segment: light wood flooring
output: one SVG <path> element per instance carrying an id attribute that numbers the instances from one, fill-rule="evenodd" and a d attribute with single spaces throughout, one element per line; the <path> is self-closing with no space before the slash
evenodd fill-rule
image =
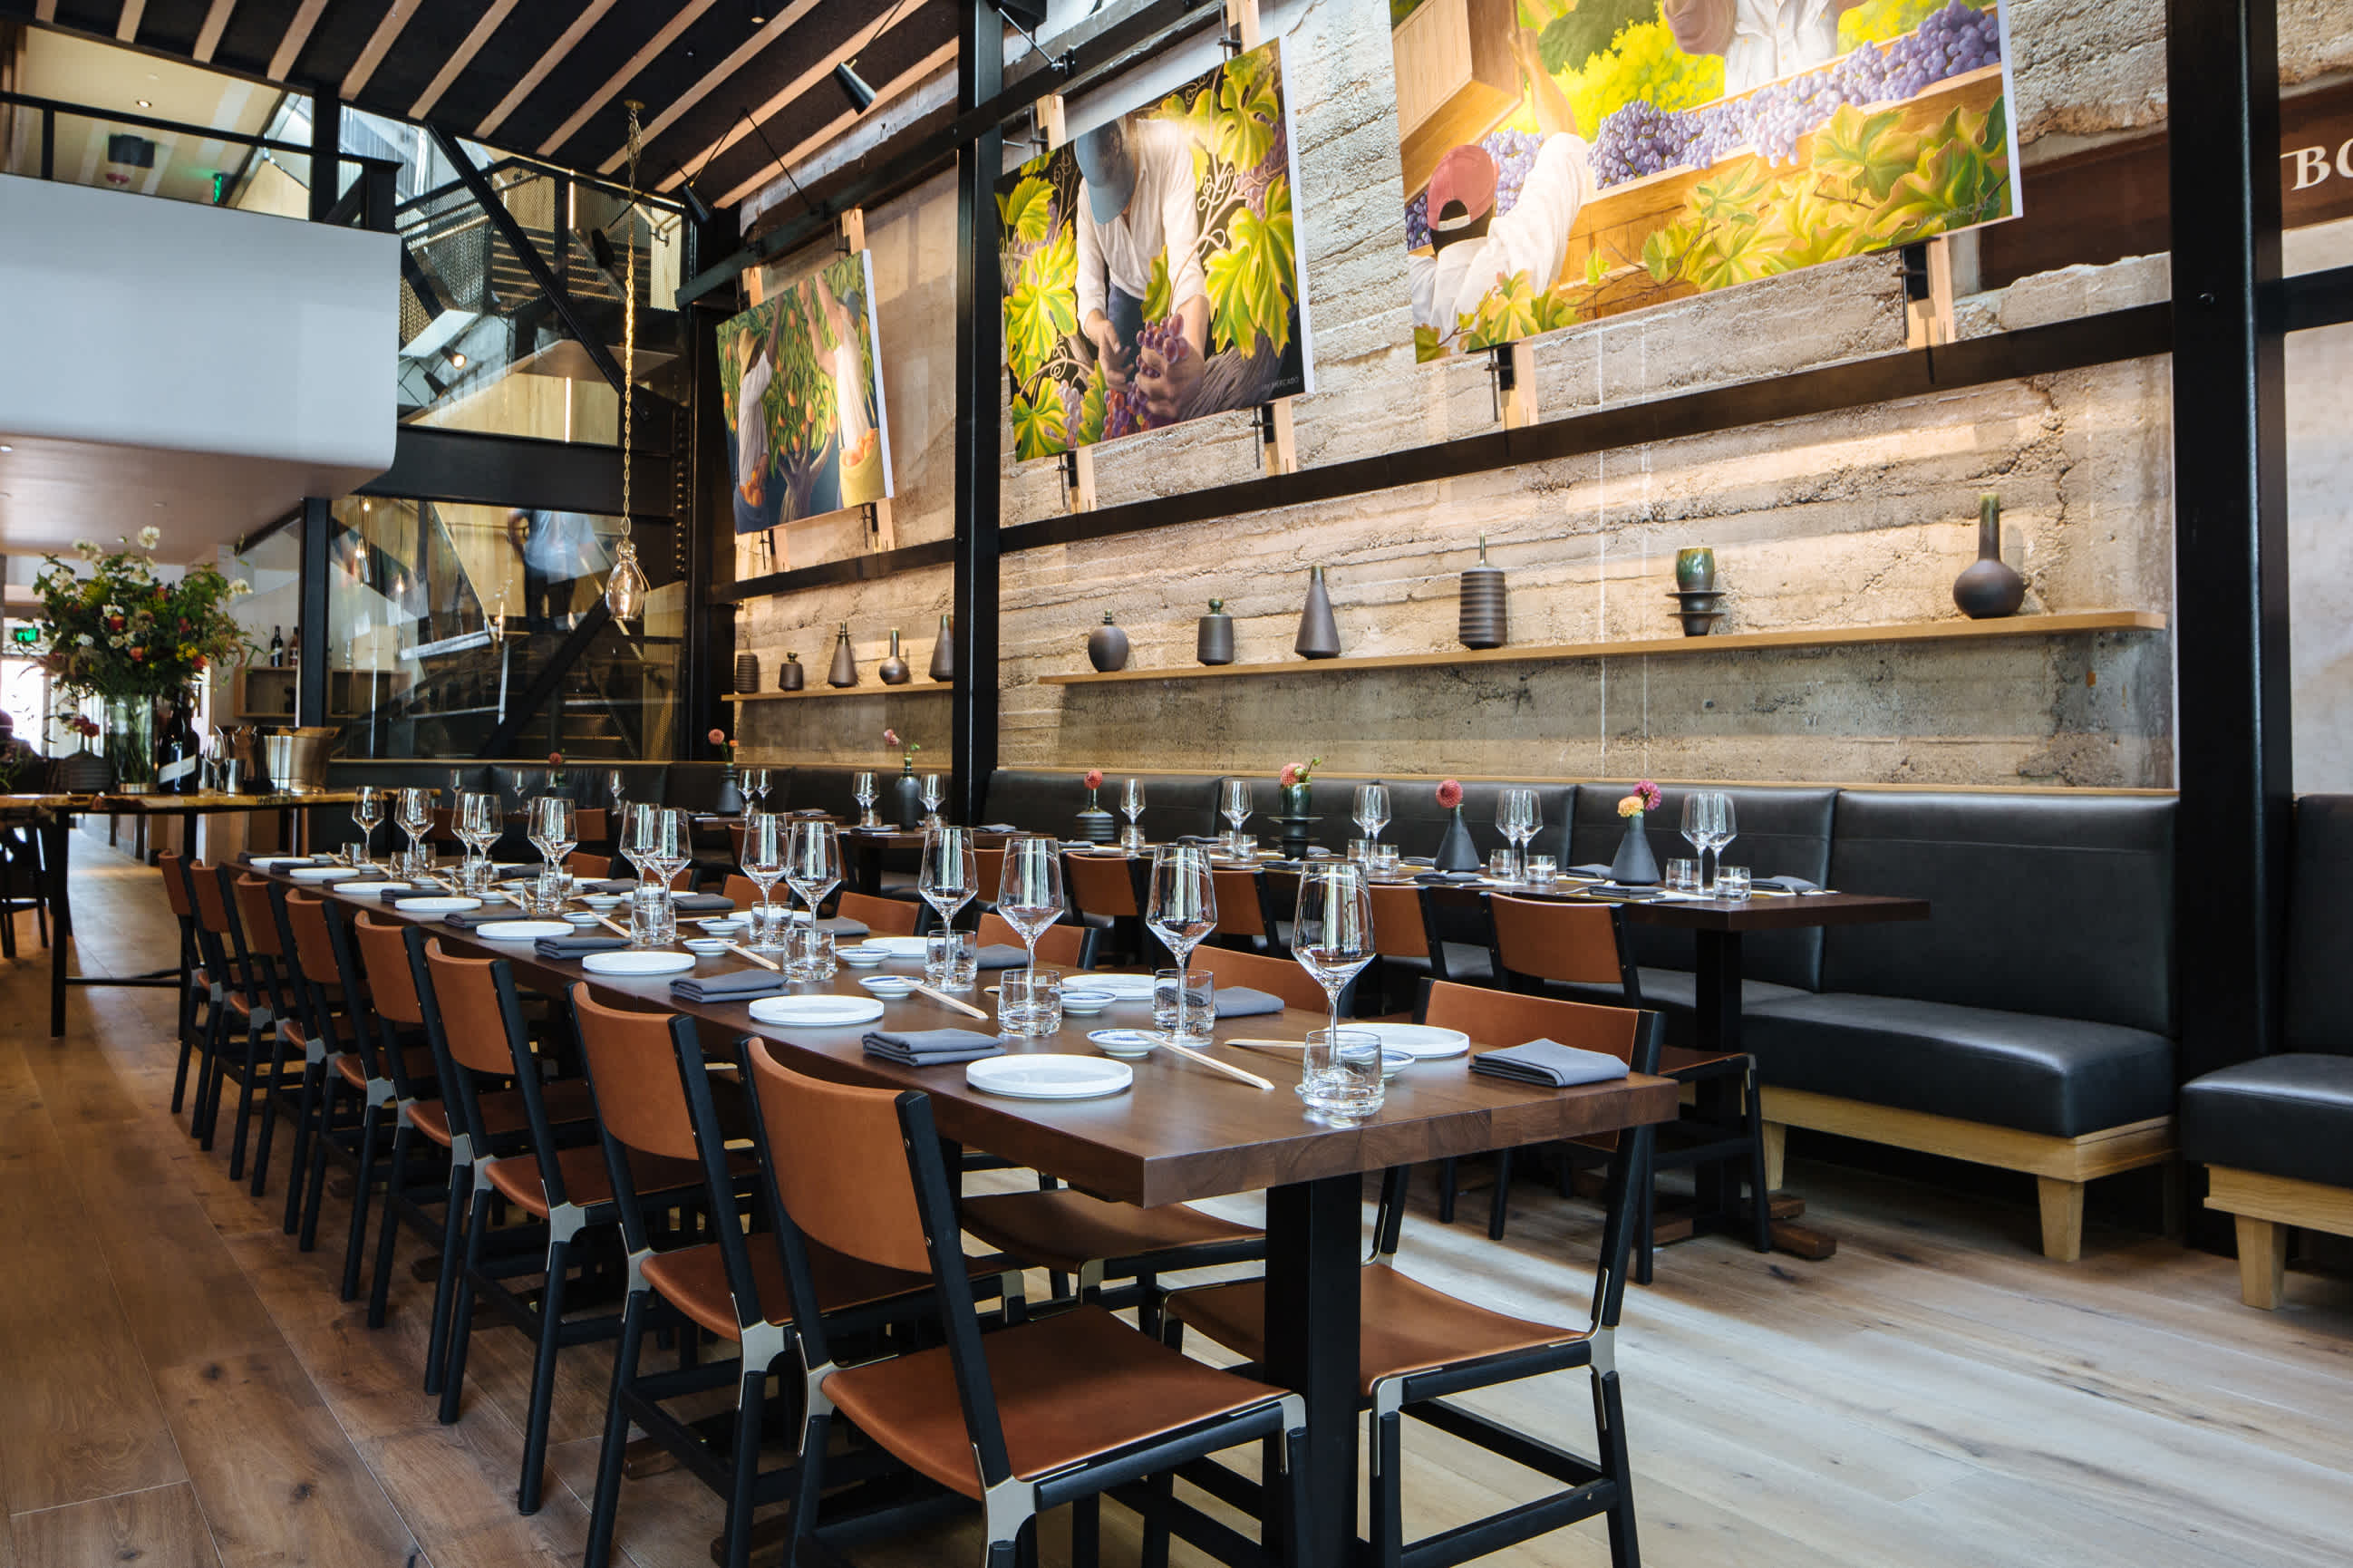
<path id="1" fill-rule="evenodd" d="M 1760 1257 L 1715 1238 L 1662 1252 L 1654 1288 L 1630 1291 L 1620 1348 L 1647 1562 L 1660 1566 L 2214 1568 L 2347 1563 L 2353 1521 L 2353 1288 L 2299 1272 L 2275 1314 L 2240 1306 L 2234 1264 L 2147 1237 L 2094 1228 L 2074 1266 L 2040 1258 L 2030 1188 L 2007 1208 L 1795 1158 L 1789 1181 L 1842 1247 L 1824 1264 Z M 565 1352 L 554 1415 L 554 1486 L 536 1518 L 512 1512 L 527 1348 L 510 1328 L 480 1331 L 463 1420 L 444 1428 L 418 1386 L 428 1290 L 399 1266 L 391 1324 L 375 1333 L 333 1293 L 345 1209 L 331 1199 L 317 1254 L 301 1257 L 279 1229 L 286 1142 L 267 1199 L 252 1199 L 170 1114 L 169 992 L 77 991 L 65 1040 L 46 1037 L 46 956 L 36 947 L 0 974 L 0 1568 L 319 1564 L 335 1568 L 506 1568 L 578 1562 L 608 1360 L 598 1347 Z M 1501 1247 L 1471 1219 L 1441 1228 L 1422 1206 L 1407 1226 L 1404 1257 L 1415 1273 L 1511 1311 L 1575 1321 L 1587 1290 L 1595 1215 L 1528 1185 Z M 167 962 L 175 940 L 155 873 L 78 837 L 74 882 L 86 972 L 124 973 Z M 1526 1492 L 1525 1478 L 1409 1423 L 1408 1526 L 1419 1533 Z M 721 1511 L 699 1483 L 678 1472 L 626 1486 L 619 1541 L 636 1568 L 699 1566 Z M 1577 1447 L 1590 1437 L 1583 1382 L 1556 1377 L 1488 1402 Z M 1514 1564 L 1604 1564 L 1606 1545 L 1588 1526 L 1493 1560 Z M 973 1562 L 972 1531 L 952 1527 L 871 1555 L 890 1566 Z M 1124 1514 L 1109 1510 L 1107 1563 L 1134 1561 Z"/>

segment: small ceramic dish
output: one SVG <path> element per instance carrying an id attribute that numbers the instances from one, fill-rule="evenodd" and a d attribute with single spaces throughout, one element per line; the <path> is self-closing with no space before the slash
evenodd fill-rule
<path id="1" fill-rule="evenodd" d="M 1104 992 L 1065 990 L 1062 994 L 1062 1008 L 1066 1014 L 1080 1016 L 1088 1016 L 1100 1013 L 1113 1003 L 1116 998 Z"/>
<path id="2" fill-rule="evenodd" d="M 583 901 L 593 910 L 607 910 L 617 907 L 626 901 L 626 895 L 603 893 L 584 895 Z"/>
<path id="3" fill-rule="evenodd" d="M 733 939 L 740 936 L 746 930 L 746 921 L 735 917 L 712 917 L 697 920 L 694 923 L 711 936 Z"/>
<path id="4" fill-rule="evenodd" d="M 858 967 L 875 967 L 886 962 L 890 955 L 884 952 L 871 952 L 860 946 L 851 946 L 837 950 L 837 956 L 840 962 Z"/>
<path id="5" fill-rule="evenodd" d="M 572 926 L 581 929 L 602 929 L 601 921 L 595 913 L 581 911 L 566 911 L 560 917 Z"/>
<path id="6" fill-rule="evenodd" d="M 900 975 L 872 975 L 860 978 L 859 985 L 875 995 L 888 999 L 906 996 L 912 994 L 917 982 Z"/>
<path id="7" fill-rule="evenodd" d="M 1384 1048 L 1382 1055 L 1382 1073 L 1385 1081 L 1395 1079 L 1402 1070 L 1417 1059 L 1411 1053 L 1398 1049 Z"/>
<path id="8" fill-rule="evenodd" d="M 731 950 L 727 942 L 712 938 L 685 938 L 679 944 L 687 951 L 700 957 L 716 957 L 726 953 Z"/>
<path id="9" fill-rule="evenodd" d="M 1094 1030 L 1086 1037 L 1107 1054 L 1117 1057 L 1139 1057 L 1150 1054 L 1161 1041 L 1161 1037 L 1151 1031 L 1130 1028 Z"/>

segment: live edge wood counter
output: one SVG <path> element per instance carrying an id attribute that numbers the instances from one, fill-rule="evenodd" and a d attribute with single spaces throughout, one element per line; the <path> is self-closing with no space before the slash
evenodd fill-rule
<path id="1" fill-rule="evenodd" d="M 1669 1121 L 1677 1114 L 1677 1086 L 1649 1076 L 1555 1091 L 1472 1075 L 1465 1058 L 1415 1064 L 1390 1085 L 1385 1106 L 1366 1126 L 1342 1130 L 1311 1122 L 1290 1086 L 1261 1091 L 1157 1053 L 1137 1062 L 1131 1091 L 1098 1101 L 1028 1101 L 984 1096 L 966 1086 L 962 1065 L 914 1069 L 867 1058 L 860 1043 L 866 1027 L 801 1029 L 754 1024 L 744 1005 L 686 1005 L 670 1000 L 668 978 L 628 979 L 590 975 L 578 962 L 541 959 L 530 944 L 488 942 L 435 920 L 424 922 L 452 947 L 504 956 L 529 983 L 553 992 L 583 978 L 612 995 L 694 1016 L 733 1038 L 750 1033 L 777 1043 L 789 1065 L 832 1079 L 925 1090 L 944 1135 L 1066 1180 L 1083 1190 L 1150 1206 L 1263 1189 L 1267 1194 L 1266 1373 L 1303 1394 L 1308 1413 L 1306 1481 L 1310 1502 L 1300 1563 L 1309 1568 L 1343 1568 L 1356 1558 L 1356 1426 L 1364 1174 L 1401 1163 Z M 1299 1037 L 1324 1021 L 1322 1014 L 1290 1012 L 1220 1024 L 1215 1037 Z M 918 996 L 886 1004 L 885 1022 L 899 1028 L 975 1023 Z M 1016 1044 L 1014 1050 L 1096 1053 L 1079 1025 L 1054 1037 Z M 833 980 L 797 990 L 864 996 L 847 967 Z M 1220 1053 L 1270 1076 L 1280 1069 L 1271 1058 L 1244 1050 Z M 376 899 L 333 894 L 356 908 L 378 908 Z M 695 973 L 712 975 L 741 963 L 700 963 Z M 1563 1321 L 1577 1321 L 1582 1309 L 1562 1302 Z M 1489 1039 L 1473 1048 L 1521 1043 Z"/>

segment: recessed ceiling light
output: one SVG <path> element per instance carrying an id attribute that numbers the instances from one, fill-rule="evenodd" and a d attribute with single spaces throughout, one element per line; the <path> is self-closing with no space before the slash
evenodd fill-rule
<path id="1" fill-rule="evenodd" d="M 12 446 L 5 444 L 0 444 L 0 453 L 6 453 L 13 452 L 14 448 Z"/>
<path id="2" fill-rule="evenodd" d="M 164 502 L 158 500 L 152 503 L 154 510 L 161 510 L 165 506 Z"/>
<path id="3" fill-rule="evenodd" d="M 143 110 L 153 107 L 151 100 L 144 99 L 136 100 L 136 106 Z"/>

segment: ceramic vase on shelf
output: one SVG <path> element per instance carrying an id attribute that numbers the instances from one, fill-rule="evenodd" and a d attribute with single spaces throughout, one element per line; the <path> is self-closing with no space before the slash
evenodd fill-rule
<path id="1" fill-rule="evenodd" d="M 952 683 L 955 673 L 955 666 L 952 616 L 943 615 L 940 618 L 939 631 L 928 668 L 928 676 L 932 681 L 944 684 Z"/>
<path id="2" fill-rule="evenodd" d="M 2015 614 L 2022 602 L 2026 584 L 2022 576 L 2001 560 L 2000 506 L 1998 495 L 1989 493 L 1979 498 L 1978 558 L 1956 579 L 1952 593 L 1957 606 L 1969 618 L 2000 618 Z"/>
<path id="3" fill-rule="evenodd" d="M 1129 640 L 1124 631 L 1115 625 L 1112 612 L 1104 612 L 1102 625 L 1091 633 L 1087 644 L 1087 652 L 1092 668 L 1099 672 L 1113 672 L 1125 668 L 1130 652 Z"/>
<path id="4" fill-rule="evenodd" d="M 891 805 L 895 824 L 902 831 L 912 831 L 920 826 L 924 816 L 920 782 L 914 774 L 912 757 L 902 756 L 902 773 L 892 783 Z"/>
<path id="5" fill-rule="evenodd" d="M 1232 617 L 1225 612 L 1223 599 L 1211 599 L 1209 603 L 1209 612 L 1199 618 L 1197 640 L 1197 660 L 1204 666 L 1221 666 L 1234 663 L 1235 648 Z"/>
<path id="6" fill-rule="evenodd" d="M 1480 536 L 1478 563 L 1462 571 L 1460 583 L 1458 639 L 1466 647 L 1480 649 L 1502 647 L 1509 640 L 1504 572 L 1488 563 L 1486 538 Z"/>
<path id="7" fill-rule="evenodd" d="M 1675 568 L 1677 589 L 1686 592 L 1707 592 L 1715 588 L 1715 560 L 1712 547 L 1681 548 L 1676 554 Z"/>
<path id="8" fill-rule="evenodd" d="M 797 652 L 788 651 L 778 669 L 778 689 L 782 691 L 799 691 L 805 689 L 805 668 L 798 662 Z"/>
<path id="9" fill-rule="evenodd" d="M 895 627 L 890 632 L 890 649 L 888 657 L 878 668 L 878 676 L 885 685 L 898 686 L 907 684 L 912 677 L 912 670 L 901 654 L 901 632 Z"/>
<path id="10" fill-rule="evenodd" d="M 1725 592 L 1717 584 L 1715 558 L 1711 547 L 1691 547 L 1679 550 L 1675 559 L 1676 587 L 1670 595 L 1678 601 L 1676 612 L 1687 637 L 1711 634 L 1726 612 L 1723 608 Z"/>
<path id="11" fill-rule="evenodd" d="M 1441 871 L 1476 871 L 1482 864 L 1458 805 L 1451 810 L 1450 819 L 1433 860 L 1433 868 Z"/>
<path id="12" fill-rule="evenodd" d="M 1328 592 L 1324 566 L 1319 563 L 1311 568 L 1311 583 L 1293 649 L 1302 658 L 1319 659 L 1336 658 L 1341 652 L 1340 637 Z"/>
<path id="13" fill-rule="evenodd" d="M 736 657 L 734 668 L 734 690 L 739 694 L 757 691 L 760 688 L 760 668 L 758 657 L 755 653 L 744 652 Z"/>
<path id="14" fill-rule="evenodd" d="M 1097 790 L 1090 789 L 1087 793 L 1087 806 L 1076 816 L 1076 837 L 1090 843 L 1109 844 L 1115 841 L 1117 835 L 1115 819 L 1111 812 L 1100 808 Z"/>
<path id="15" fill-rule="evenodd" d="M 1645 814 L 1637 813 L 1625 818 L 1625 831 L 1610 867 L 1611 880 L 1620 885 L 1636 887 L 1655 885 L 1660 879 L 1659 870 L 1644 828 Z"/>
<path id="16" fill-rule="evenodd" d="M 859 676 L 854 654 L 850 642 L 847 622 L 842 622 L 839 628 L 828 680 L 828 685 L 835 688 L 849 688 L 858 685 Z"/>

